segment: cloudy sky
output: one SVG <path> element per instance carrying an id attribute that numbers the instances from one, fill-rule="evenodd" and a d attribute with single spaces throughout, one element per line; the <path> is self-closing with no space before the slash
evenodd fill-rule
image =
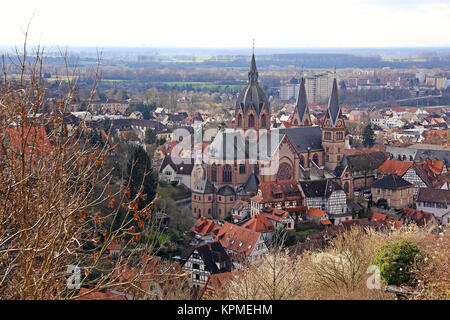
<path id="1" fill-rule="evenodd" d="M 221 0 L 162 0 L 156 1 L 120 0 L 77 0 L 73 1 L 39 0 L 22 0 L 3 3 L 0 7 L 3 14 L 0 20 L 0 45 L 19 45 L 23 39 L 23 32 L 31 19 L 30 37 L 33 43 L 38 42 L 47 46 L 98 46 L 193 47 L 251 47 L 253 37 L 257 47 L 379 47 L 450 46 L 450 0 L 289 0 Z"/>

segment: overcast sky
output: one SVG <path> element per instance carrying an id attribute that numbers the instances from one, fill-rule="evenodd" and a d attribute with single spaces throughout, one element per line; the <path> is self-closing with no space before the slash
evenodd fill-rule
<path id="1" fill-rule="evenodd" d="M 289 0 L 221 0 L 163 0 L 157 1 L 117 0 L 76 0 L 72 1 L 30 0 L 6 1 L 0 6 L 2 13 L 0 21 L 0 45 L 19 45 L 23 40 L 23 32 L 32 16 L 30 36 L 33 43 L 39 42 L 47 46 L 93 46 L 102 47 L 113 46 L 178 47 L 251 47 L 253 37 L 256 47 L 375 47 L 450 46 L 450 0 Z"/>

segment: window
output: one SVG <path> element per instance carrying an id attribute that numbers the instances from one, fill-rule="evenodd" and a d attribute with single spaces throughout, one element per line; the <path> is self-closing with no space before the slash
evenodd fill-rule
<path id="1" fill-rule="evenodd" d="M 319 165 L 319 158 L 317 154 L 314 154 L 313 156 L 313 160 L 316 165 Z"/>
<path id="2" fill-rule="evenodd" d="M 255 126 L 255 119 L 253 114 L 252 113 L 249 117 L 248 123 L 248 127 L 251 128 Z"/>
<path id="3" fill-rule="evenodd" d="M 211 201 L 212 199 L 212 197 L 210 196 L 208 196 L 208 201 Z"/>
<path id="4" fill-rule="evenodd" d="M 240 164 L 239 167 L 239 174 L 245 174 L 246 170 L 245 171 L 246 167 L 245 169 L 245 164 Z"/>
<path id="5" fill-rule="evenodd" d="M 325 132 L 324 134 L 325 140 L 331 140 L 331 132 Z"/>
<path id="6" fill-rule="evenodd" d="M 303 168 L 305 165 L 305 160 L 303 156 L 301 154 L 300 159 L 300 164 Z"/>
<path id="7" fill-rule="evenodd" d="M 200 269 L 200 268 L 199 264 L 195 263 L 194 262 L 192 266 L 194 270 L 195 269 Z"/>
<path id="8" fill-rule="evenodd" d="M 212 182 L 216 182 L 217 180 L 217 168 L 215 164 L 213 164 L 211 170 L 211 180 Z"/>
<path id="9" fill-rule="evenodd" d="M 238 127 L 241 127 L 242 125 L 242 118 L 241 114 L 239 114 L 238 119 Z"/>
<path id="10" fill-rule="evenodd" d="M 338 140 L 342 140 L 343 138 L 343 133 L 341 132 L 337 132 L 336 135 L 336 139 Z"/>
<path id="11" fill-rule="evenodd" d="M 266 116 L 264 115 L 262 115 L 261 120 L 261 127 L 266 127 Z"/>
<path id="12" fill-rule="evenodd" d="M 223 182 L 226 183 L 231 183 L 232 179 L 232 169 L 230 165 L 225 165 L 223 169 Z"/>

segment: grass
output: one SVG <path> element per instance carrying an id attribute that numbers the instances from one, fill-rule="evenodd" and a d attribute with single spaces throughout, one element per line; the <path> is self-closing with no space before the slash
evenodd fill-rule
<path id="1" fill-rule="evenodd" d="M 168 82 L 164 82 L 165 85 L 172 86 L 180 86 L 178 87 L 190 85 L 196 88 L 219 88 L 224 87 L 222 88 L 228 87 L 231 89 L 241 89 L 246 85 L 240 85 L 230 84 L 231 85 L 224 84 L 220 84 L 212 82 L 197 82 L 189 81 L 183 82 L 185 81 L 172 81 Z"/>

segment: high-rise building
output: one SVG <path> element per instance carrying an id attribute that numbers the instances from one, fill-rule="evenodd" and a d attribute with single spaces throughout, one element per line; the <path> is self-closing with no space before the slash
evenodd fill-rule
<path id="1" fill-rule="evenodd" d="M 331 93 L 334 79 L 334 74 L 330 72 L 316 74 L 306 77 L 306 83 L 305 81 L 306 88 L 306 92 L 310 103 L 317 103 L 315 104 L 321 103 L 327 100 Z"/>

